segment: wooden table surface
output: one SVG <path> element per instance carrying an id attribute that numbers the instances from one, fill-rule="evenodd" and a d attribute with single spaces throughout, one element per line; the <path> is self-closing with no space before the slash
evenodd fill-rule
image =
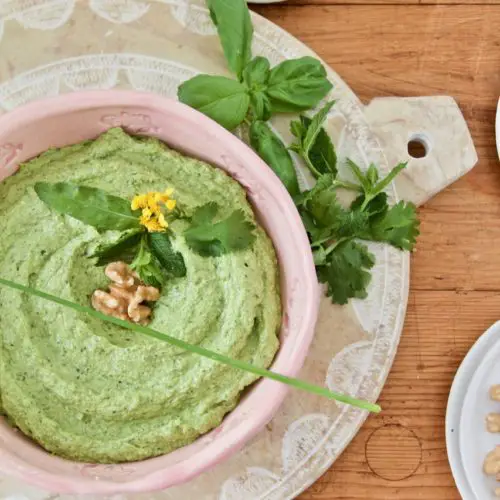
<path id="1" fill-rule="evenodd" d="M 446 456 L 444 418 L 450 386 L 460 362 L 479 335 L 500 317 L 500 218 L 500 167 L 494 143 L 494 119 L 500 84 L 500 1 L 480 2 L 397 0 L 391 2 L 363 0 L 290 0 L 283 4 L 253 8 L 306 43 L 334 68 L 365 103 L 378 96 L 451 95 L 457 100 L 470 127 L 480 160 L 474 170 L 420 209 L 422 233 L 412 260 L 410 297 L 405 327 L 397 357 L 380 400 L 384 410 L 382 414 L 370 418 L 339 460 L 300 500 L 340 499 L 345 500 L 457 500 L 461 498 L 454 484 Z"/>

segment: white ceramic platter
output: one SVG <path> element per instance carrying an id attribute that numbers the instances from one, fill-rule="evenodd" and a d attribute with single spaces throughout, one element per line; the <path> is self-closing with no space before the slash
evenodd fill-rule
<path id="1" fill-rule="evenodd" d="M 84 89 L 129 88 L 154 92 L 174 98 L 178 84 L 200 72 L 226 73 L 226 66 L 215 30 L 202 0 L 11 0 L 0 3 L 0 112 L 5 112 L 33 99 Z M 400 161 L 408 161 L 408 169 L 387 192 L 392 203 L 402 198 L 421 204 L 473 167 L 477 159 L 468 129 L 454 100 L 448 97 L 379 98 L 364 106 L 350 89 L 332 69 L 327 69 L 334 88 L 330 96 L 338 102 L 329 115 L 327 127 L 336 145 L 339 158 L 351 158 L 365 167 L 373 161 L 383 174 Z M 355 435 L 367 416 L 365 412 L 292 391 L 272 423 L 254 440 L 229 460 L 189 483 L 163 492 L 126 497 L 136 499 L 259 500 L 279 500 L 296 496 L 330 467 Z M 333 306 L 328 299 L 323 300 L 314 341 L 301 374 L 304 379 L 365 399 L 376 400 L 384 384 L 396 352 L 405 317 L 409 277 L 409 256 L 390 247 L 376 244 L 370 246 L 377 259 L 368 298 L 343 307 Z M 254 15 L 255 37 L 253 47 L 254 55 L 266 55 L 274 66 L 285 59 L 315 54 L 293 37 L 265 19 Z M 0 498 L 14 500 L 71 499 L 67 496 L 54 497 L 8 478 L 0 478 Z M 416 138 L 425 144 L 427 153 L 423 159 L 412 159 L 408 154 L 408 142 Z M 282 117 L 272 122 L 276 131 L 289 141 L 289 118 Z M 97 480 L 109 474 L 109 466 L 95 466 L 91 473 Z M 134 465 L 120 465 L 120 473 L 129 475 Z M 298 165 L 302 186 L 310 182 Z"/>
<path id="2" fill-rule="evenodd" d="M 485 457 L 496 445 L 500 445 L 500 435 L 487 432 L 484 420 L 489 413 L 500 412 L 500 403 L 491 400 L 488 393 L 491 386 L 500 383 L 500 365 L 497 361 L 500 357 L 500 321 L 486 331 L 470 350 L 456 374 L 451 390 L 448 404 L 446 420 L 446 437 L 449 460 L 457 486 L 464 500 L 495 500 L 494 489 L 500 485 L 493 479 L 484 475 L 482 468 Z"/>

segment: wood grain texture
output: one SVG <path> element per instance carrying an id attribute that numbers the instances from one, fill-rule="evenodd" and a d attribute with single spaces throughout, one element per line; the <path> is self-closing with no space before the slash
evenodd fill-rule
<path id="1" fill-rule="evenodd" d="M 358 435 L 335 465 L 300 500 L 354 499 L 387 500 L 460 500 L 447 463 L 444 428 L 445 409 L 451 383 L 459 364 L 477 337 L 500 317 L 500 177 L 500 167 L 494 141 L 494 118 L 500 86 L 500 5 L 340 5 L 330 6 L 335 0 L 295 0 L 303 6 L 284 4 L 256 9 L 309 45 L 330 64 L 365 102 L 377 96 L 452 95 L 457 99 L 471 130 L 481 160 L 472 172 L 421 208 L 422 232 L 412 263 L 410 300 L 404 332 L 396 360 L 381 398 L 384 413 L 369 419 Z"/>

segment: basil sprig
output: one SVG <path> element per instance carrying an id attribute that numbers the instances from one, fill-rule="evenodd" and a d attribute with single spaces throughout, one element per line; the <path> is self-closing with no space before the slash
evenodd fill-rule
<path id="1" fill-rule="evenodd" d="M 385 190 L 406 164 L 397 165 L 384 179 L 379 179 L 378 168 L 373 164 L 364 172 L 353 162 L 347 161 L 356 182 L 339 178 L 336 151 L 324 125 L 335 102 L 327 102 L 313 117 L 303 114 L 289 126 L 295 141 L 288 149 L 268 122 L 275 113 L 302 113 L 317 107 L 332 89 L 325 68 L 319 60 L 308 56 L 297 59 L 286 60 L 274 67 L 264 56 L 252 57 L 251 48 L 253 29 L 249 26 L 250 14 L 245 0 L 207 0 L 229 68 L 236 78 L 201 75 L 185 82 L 179 88 L 178 96 L 181 101 L 203 112 L 231 131 L 241 124 L 247 127 L 250 145 L 280 178 L 297 205 L 310 240 L 319 280 L 326 284 L 326 291 L 334 303 L 345 304 L 350 298 L 366 298 L 371 277 L 370 269 L 375 265 L 374 258 L 362 240 L 384 242 L 402 250 L 413 250 L 419 230 L 415 205 L 402 201 L 390 208 Z M 294 164 L 289 150 L 297 154 L 317 181 L 316 187 L 301 194 Z M 339 189 L 353 191 L 358 197 L 347 209 L 338 200 L 337 193 Z"/>

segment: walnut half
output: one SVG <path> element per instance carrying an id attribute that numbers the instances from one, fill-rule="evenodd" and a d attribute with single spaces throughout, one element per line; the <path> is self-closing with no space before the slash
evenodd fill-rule
<path id="1" fill-rule="evenodd" d="M 151 308 L 143 303 L 146 302 L 156 302 L 160 297 L 160 291 L 154 287 L 144 285 L 140 280 L 137 274 L 124 262 L 113 262 L 108 265 L 105 270 L 105 274 L 112 282 L 109 286 L 109 291 L 97 290 L 92 294 L 92 306 L 98 311 L 110 316 L 140 324 L 145 325 L 149 323 L 151 319 Z"/>

